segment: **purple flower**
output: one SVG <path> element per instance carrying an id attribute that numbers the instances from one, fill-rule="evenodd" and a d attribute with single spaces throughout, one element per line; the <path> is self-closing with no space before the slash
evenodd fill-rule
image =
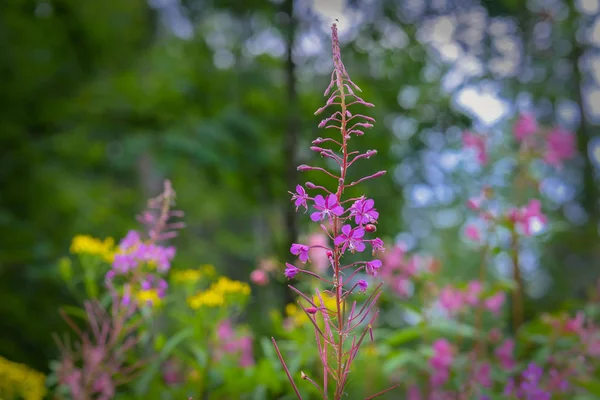
<path id="1" fill-rule="evenodd" d="M 296 193 L 294 193 L 288 192 L 292 194 L 292 200 L 293 202 L 295 199 L 296 212 L 300 206 L 304 206 L 307 211 L 308 207 L 307 204 L 308 196 L 305 190 L 301 185 L 297 185 L 296 188 Z"/>
<path id="2" fill-rule="evenodd" d="M 379 214 L 374 207 L 374 201 L 371 199 L 359 199 L 352 205 L 350 215 L 355 217 L 355 223 L 358 224 L 376 223 L 379 216 Z"/>
<path id="3" fill-rule="evenodd" d="M 358 285 L 360 291 L 364 293 L 367 289 L 368 288 L 368 284 L 365 280 L 361 279 L 357 281 L 357 285 Z"/>
<path id="4" fill-rule="evenodd" d="M 342 245 L 342 252 L 345 252 L 348 247 L 352 253 L 356 251 L 361 252 L 365 250 L 365 245 L 362 239 L 365 233 L 364 229 L 361 227 L 357 227 L 353 229 L 347 224 L 342 227 L 342 234 L 334 239 L 334 244 L 337 246 Z"/>
<path id="5" fill-rule="evenodd" d="M 380 238 L 376 238 L 371 241 L 371 245 L 373 250 L 372 253 L 375 254 L 375 252 L 379 251 L 383 252 L 384 250 L 385 252 L 384 243 Z"/>
<path id="6" fill-rule="evenodd" d="M 365 263 L 365 269 L 367 273 L 373 276 L 377 276 L 378 271 L 379 269 L 382 265 L 382 261 L 376 259 Z"/>
<path id="7" fill-rule="evenodd" d="M 290 251 L 293 255 L 297 255 L 302 263 L 306 263 L 309 259 L 308 250 L 309 252 L 309 247 L 305 245 L 299 244 L 292 244 Z"/>
<path id="8" fill-rule="evenodd" d="M 314 208 L 320 210 L 311 214 L 311 219 L 316 222 L 320 221 L 327 217 L 331 220 L 331 215 L 340 216 L 344 211 L 343 207 L 338 203 L 337 195 L 333 194 L 329 194 L 326 199 L 321 195 L 317 195 L 314 200 L 315 202 Z"/>
<path id="9" fill-rule="evenodd" d="M 300 269 L 291 264 L 287 263 L 286 264 L 286 268 L 284 273 L 287 279 L 293 279 L 300 271 Z"/>

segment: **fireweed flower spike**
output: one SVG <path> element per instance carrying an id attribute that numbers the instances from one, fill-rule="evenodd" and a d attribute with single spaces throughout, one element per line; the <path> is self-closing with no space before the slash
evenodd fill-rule
<path id="1" fill-rule="evenodd" d="M 343 264 L 345 254 L 359 252 L 365 255 L 366 245 L 370 244 L 373 254 L 384 250 L 383 240 L 373 236 L 379 216 L 374 201 L 364 196 L 343 199 L 344 190 L 365 181 L 385 175 L 385 171 L 375 172 L 347 184 L 346 180 L 348 169 L 355 161 L 375 156 L 377 152 L 373 149 L 363 153 L 349 150 L 349 141 L 363 136 L 366 129 L 373 127 L 374 119 L 361 113 L 357 108 L 374 107 L 356 94 L 362 91 L 350 78 L 341 58 L 336 24 L 332 24 L 332 47 L 334 68 L 329 85 L 324 94 L 327 98 L 325 106 L 316 111 L 315 116 L 333 107 L 331 115 L 320 122 L 319 127 L 335 134 L 330 137 L 313 139 L 311 150 L 333 160 L 336 168 L 330 171 L 320 167 L 305 165 L 298 166 L 297 170 L 321 172 L 334 179 L 337 186 L 323 187 L 307 182 L 304 187 L 298 185 L 291 198 L 297 209 L 302 206 L 307 208 L 307 200 L 313 200 L 314 211 L 309 217 L 320 226 L 334 242 L 334 248 L 293 243 L 289 251 L 303 263 L 312 262 L 309 258 L 310 249 L 320 247 L 325 251 L 333 277 L 325 277 L 313 272 L 321 269 L 302 269 L 287 263 L 284 275 L 290 280 L 298 275 L 315 277 L 330 288 L 324 292 L 335 301 L 333 306 L 326 306 L 321 292 L 317 289 L 316 296 L 304 293 L 290 284 L 290 289 L 300 296 L 301 305 L 315 329 L 316 345 L 323 368 L 323 382 L 319 384 L 304 373 L 299 378 L 316 386 L 324 399 L 356 398 L 356 394 L 348 393 L 345 390 L 352 364 L 364 340 L 373 340 L 373 324 L 378 314 L 375 306 L 380 295 L 381 282 L 372 289 L 365 279 L 354 279 L 361 270 L 374 277 L 383 262 L 375 259 Z M 298 399 L 303 399 L 293 377 L 288 368 L 274 338 L 272 339 L 276 352 Z M 367 399 L 373 399 L 397 387 L 396 385 L 372 395 Z M 316 192 L 311 198 L 305 189 Z M 317 324 L 317 318 L 322 318 L 323 324 Z M 343 204 L 351 205 L 345 211 Z M 360 296 L 352 300 L 350 296 Z M 365 303 L 357 306 L 358 301 Z"/>

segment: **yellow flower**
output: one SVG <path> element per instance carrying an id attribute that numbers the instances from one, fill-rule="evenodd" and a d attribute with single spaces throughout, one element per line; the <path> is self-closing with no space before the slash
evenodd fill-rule
<path id="1" fill-rule="evenodd" d="M 26 400 L 42 400 L 46 393 L 45 378 L 43 374 L 30 368 L 26 365 L 15 363 L 0 357 L 0 399 L 8 399 L 20 397 Z"/>
<path id="2" fill-rule="evenodd" d="M 161 300 L 156 289 L 150 289 L 148 290 L 141 290 L 136 293 L 135 296 L 139 304 L 145 305 L 149 305 L 153 307 L 160 306 Z"/>
<path id="3" fill-rule="evenodd" d="M 92 237 L 88 235 L 77 235 L 72 240 L 70 251 L 73 254 L 84 254 L 97 255 L 103 257 L 105 261 L 112 262 L 114 257 L 114 241 L 111 237 L 107 238 L 103 241 Z"/>
<path id="4" fill-rule="evenodd" d="M 294 327 L 299 327 L 308 322 L 308 318 L 304 312 L 295 304 L 290 303 L 286 305 L 285 312 L 288 318 L 290 318 Z M 337 307 L 336 298 L 322 293 L 321 297 L 323 300 L 326 309 L 333 313 L 337 313 Z M 319 297 L 314 294 L 313 299 L 314 304 L 321 308 L 321 303 Z M 317 322 L 320 327 L 322 321 L 318 320 Z"/>
<path id="5" fill-rule="evenodd" d="M 232 280 L 226 277 L 220 277 L 217 281 L 210 286 L 208 290 L 201 292 L 189 297 L 187 301 L 189 306 L 193 309 L 197 309 L 204 306 L 211 307 L 218 307 L 224 305 L 227 295 L 240 294 L 247 297 L 250 293 L 250 288 L 248 284 L 244 282 Z"/>
<path id="6" fill-rule="evenodd" d="M 198 281 L 202 278 L 202 271 L 195 269 L 185 269 L 187 270 L 177 271 L 173 272 L 172 278 L 174 282 L 183 283 L 194 283 Z"/>

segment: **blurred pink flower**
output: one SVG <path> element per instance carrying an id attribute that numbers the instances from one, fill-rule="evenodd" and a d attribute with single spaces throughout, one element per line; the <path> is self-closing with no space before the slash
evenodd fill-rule
<path id="1" fill-rule="evenodd" d="M 467 304 L 474 306 L 479 303 L 480 295 L 483 289 L 482 285 L 478 280 L 474 280 L 469 282 L 464 294 L 464 299 Z"/>
<path id="2" fill-rule="evenodd" d="M 481 235 L 479 229 L 476 225 L 472 224 L 468 224 L 465 229 L 465 236 L 469 239 L 475 242 L 479 243 L 481 240 Z"/>
<path id="3" fill-rule="evenodd" d="M 407 393 L 407 400 L 421 400 L 421 395 L 419 387 L 416 385 L 412 385 L 408 388 Z"/>
<path id="4" fill-rule="evenodd" d="M 439 296 L 439 300 L 440 304 L 449 314 L 453 315 L 457 313 L 463 306 L 463 293 L 457 289 L 451 286 L 445 286 L 441 291 Z"/>
<path id="5" fill-rule="evenodd" d="M 513 131 L 516 140 L 520 142 L 524 140 L 528 137 L 534 135 L 538 130 L 538 124 L 534 115 L 528 113 L 520 114 L 514 126 Z"/>
<path id="6" fill-rule="evenodd" d="M 411 281 L 408 279 L 401 277 L 396 277 L 393 281 L 391 287 L 398 296 L 404 298 L 409 297 L 410 293 Z"/>
<path id="7" fill-rule="evenodd" d="M 482 165 L 486 164 L 488 159 L 486 149 L 486 140 L 484 136 L 470 132 L 471 131 L 465 131 L 462 136 L 463 144 L 464 148 L 471 148 L 475 150 L 477 157 L 478 162 Z"/>
<path id="8" fill-rule="evenodd" d="M 404 260 L 405 250 L 400 246 L 396 245 L 391 249 L 385 252 L 382 258 L 383 264 L 382 274 L 387 275 L 391 275 L 392 271 L 400 268 Z"/>
<path id="9" fill-rule="evenodd" d="M 259 286 L 266 286 L 269 282 L 269 277 L 267 272 L 263 270 L 259 269 L 255 269 L 250 275 L 250 280 L 255 284 Z"/>
<path id="10" fill-rule="evenodd" d="M 532 199 L 526 206 L 519 209 L 513 208 L 508 211 L 509 218 L 518 226 L 523 230 L 524 235 L 529 236 L 532 234 L 532 223 L 536 220 L 544 226 L 547 222 L 547 217 L 542 213 L 540 200 Z"/>
<path id="11" fill-rule="evenodd" d="M 329 240 L 328 236 L 324 233 L 320 232 L 316 232 L 309 235 L 307 240 L 307 244 L 310 248 L 308 255 L 312 262 L 312 265 L 317 273 L 324 273 L 329 266 L 329 260 L 326 249 L 329 245 Z M 314 247 L 319 246 L 321 247 Z"/>
<path id="12" fill-rule="evenodd" d="M 576 153 L 576 146 L 575 135 L 571 132 L 559 127 L 556 127 L 547 135 L 547 145 L 544 158 L 547 163 L 556 167 L 561 167 L 564 161 L 568 160 L 574 157 Z"/>
<path id="13" fill-rule="evenodd" d="M 569 333 L 578 333 L 582 332 L 585 317 L 583 312 L 579 311 L 577 314 L 574 318 L 570 319 L 567 320 L 565 324 L 565 331 Z"/>
<path id="14" fill-rule="evenodd" d="M 474 380 L 482 386 L 488 389 L 492 385 L 491 374 L 491 367 L 489 363 L 483 363 L 476 368 L 475 373 Z"/>
<path id="15" fill-rule="evenodd" d="M 432 346 L 434 354 L 429 360 L 430 367 L 434 370 L 430 380 L 433 386 L 442 386 L 449 378 L 449 369 L 454 359 L 453 349 L 449 342 L 445 339 L 439 339 L 434 342 Z"/>
<path id="16" fill-rule="evenodd" d="M 489 297 L 484 300 L 484 305 L 486 309 L 495 314 L 499 314 L 505 301 L 505 293 L 503 292 L 499 292 Z"/>
<path id="17" fill-rule="evenodd" d="M 506 370 L 509 370 L 515 367 L 516 363 L 513 357 L 514 345 L 514 341 L 511 339 L 507 339 L 502 345 L 496 348 L 495 353 L 496 356 L 499 360 L 501 367 Z"/>

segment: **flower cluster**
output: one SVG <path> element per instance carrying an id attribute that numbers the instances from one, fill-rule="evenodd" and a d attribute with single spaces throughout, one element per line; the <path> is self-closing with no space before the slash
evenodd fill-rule
<path id="1" fill-rule="evenodd" d="M 15 363 L 0 356 L 0 398 L 5 399 L 21 398 L 25 400 L 42 400 L 46 394 L 45 377 L 42 373 L 38 372 L 23 364 Z"/>
<path id="2" fill-rule="evenodd" d="M 198 269 L 188 269 L 177 271 L 172 272 L 171 277 L 172 281 L 176 283 L 191 283 L 193 284 L 199 281 L 204 277 L 212 278 L 216 275 L 216 271 L 213 265 L 206 264 L 202 266 Z"/>
<path id="3" fill-rule="evenodd" d="M 176 230 L 184 226 L 182 222 L 170 222 L 170 218 L 183 216 L 181 212 L 170 210 L 176 196 L 169 182 L 165 180 L 163 193 L 148 202 L 148 210 L 144 211 L 138 219 L 148 227 L 148 239 L 144 240 L 141 233 L 134 230 L 129 231 L 119 244 L 114 256 L 111 269 L 106 273 L 105 280 L 106 286 L 113 292 L 118 291 L 126 303 L 136 299 L 138 304 L 152 306 L 157 305 L 166 294 L 168 284 L 163 277 L 169 270 L 171 266 L 171 262 L 175 255 L 175 248 L 171 246 L 164 246 L 159 242 L 176 236 Z M 122 287 L 114 284 L 117 278 Z"/>
<path id="4" fill-rule="evenodd" d="M 102 240 L 86 235 L 76 235 L 72 240 L 70 251 L 73 254 L 88 254 L 102 257 L 107 262 L 112 263 L 114 255 L 114 240 L 111 238 L 107 238 Z"/>
<path id="5" fill-rule="evenodd" d="M 187 299 L 188 305 L 193 309 L 198 309 L 202 307 L 219 307 L 225 305 L 230 296 L 241 296 L 246 297 L 250 295 L 250 288 L 248 284 L 244 282 L 232 280 L 222 276 L 205 291 L 199 292 Z"/>
<path id="6" fill-rule="evenodd" d="M 249 335 L 237 335 L 230 320 L 224 320 L 219 325 L 217 329 L 218 343 L 218 347 L 215 356 L 218 359 L 222 358 L 225 354 L 235 354 L 239 356 L 238 362 L 240 367 L 248 367 L 254 365 L 254 361 L 252 343 L 252 337 Z"/>
<path id="7" fill-rule="evenodd" d="M 483 296 L 483 286 L 481 282 L 474 280 L 468 283 L 465 289 L 460 289 L 449 285 L 445 286 L 440 292 L 439 298 L 439 302 L 443 309 L 447 311 L 449 315 L 455 315 L 460 312 L 465 310 L 467 306 L 476 307 L 482 306 L 489 311 L 495 314 L 499 313 L 505 301 L 506 296 L 504 292 L 498 292 L 487 296 Z"/>
<path id="8" fill-rule="evenodd" d="M 573 133 L 559 126 L 549 129 L 541 129 L 534 115 L 527 113 L 519 115 L 519 116 L 513 128 L 513 132 L 516 140 L 521 146 L 521 151 L 533 151 L 541 155 L 548 164 L 557 167 L 561 167 L 565 161 L 573 158 L 576 154 L 576 139 Z"/>
<path id="9" fill-rule="evenodd" d="M 306 165 L 299 165 L 298 171 L 318 171 L 335 180 L 337 187 L 333 190 L 308 182 L 304 185 L 298 185 L 291 197 L 296 209 L 303 208 L 307 211 L 311 208 L 310 219 L 318 224 L 326 237 L 315 243 L 293 243 L 290 248 L 291 254 L 298 257 L 299 265 L 286 263 L 285 276 L 290 280 L 301 274 L 314 277 L 331 289 L 321 292 L 317 289 L 317 300 L 289 285 L 306 303 L 302 309 L 314 327 L 320 359 L 323 366 L 323 384 L 319 385 L 304 373 L 300 377 L 318 388 L 324 399 L 328 398 L 328 381 L 335 382 L 333 399 L 338 400 L 345 396 L 345 389 L 352 363 L 367 333 L 373 338 L 372 325 L 378 315 L 374 307 L 380 295 L 381 283 L 375 288 L 362 307 L 357 307 L 357 301 L 346 307 L 346 300 L 354 293 L 367 291 L 369 284 L 365 279 L 360 279 L 360 272 L 376 277 L 382 262 L 378 259 L 364 259 L 343 265 L 342 261 L 351 254 L 363 253 L 370 246 L 373 255 L 383 250 L 383 240 L 373 236 L 379 217 L 374 200 L 365 196 L 344 198 L 344 190 L 366 180 L 385 175 L 384 170 L 348 183 L 347 176 L 349 167 L 361 160 L 370 158 L 376 154 L 376 150 L 369 150 L 363 153 L 349 150 L 349 142 L 355 137 L 364 136 L 364 130 L 372 127 L 375 121 L 372 117 L 349 111 L 352 106 L 374 107 L 357 94 L 362 91 L 350 78 L 341 59 L 337 26 L 332 24 L 332 46 L 334 69 L 325 96 L 329 96 L 325 106 L 315 111 L 316 116 L 332 106 L 340 108 L 319 123 L 319 128 L 332 129 L 339 132 L 339 138 L 317 138 L 310 149 L 338 166 L 337 172 L 331 172 L 324 168 Z M 327 264 L 321 258 L 319 267 L 307 268 L 303 266 L 311 261 L 316 249 L 326 256 Z M 275 347 L 297 397 L 302 398 L 273 338 Z M 328 308 L 323 299 L 327 295 L 336 300 L 333 309 Z M 325 273 L 331 271 L 332 278 L 325 277 Z M 357 335 L 352 332 L 359 329 L 363 332 Z M 346 339 L 353 342 L 347 347 Z M 313 196 L 309 191 L 317 191 Z"/>

